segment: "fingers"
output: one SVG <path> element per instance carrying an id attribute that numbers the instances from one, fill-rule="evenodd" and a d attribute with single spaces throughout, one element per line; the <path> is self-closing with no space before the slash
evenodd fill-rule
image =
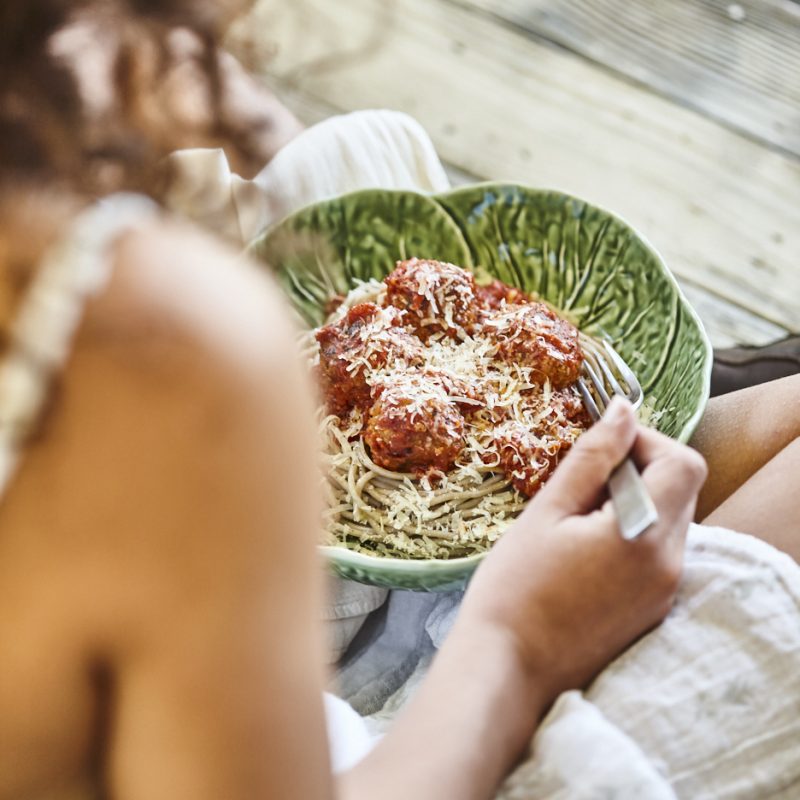
<path id="1" fill-rule="evenodd" d="M 634 413 L 629 403 L 619 398 L 614 398 L 602 419 L 581 437 L 544 487 L 539 496 L 561 512 L 563 516 L 586 513 L 596 508 L 610 474 L 629 452 L 636 439 L 636 423 Z"/>
<path id="2" fill-rule="evenodd" d="M 664 534 L 679 533 L 681 540 L 692 517 L 698 493 L 705 479 L 707 471 L 703 458 L 694 450 L 673 440 L 663 434 L 638 425 L 634 444 L 630 453 L 641 472 L 644 483 L 657 508 L 660 521 L 639 542 L 644 546 L 661 541 Z M 600 511 L 592 515 L 595 526 L 599 528 L 601 523 L 610 529 L 618 530 L 613 504 L 607 500 Z"/>
<path id="3" fill-rule="evenodd" d="M 642 470 L 642 478 L 659 512 L 659 528 L 670 530 L 680 521 L 691 518 L 699 491 L 705 481 L 707 470 L 703 458 L 695 451 L 655 431 L 641 427 L 638 432 L 633 449 L 633 457 Z"/>

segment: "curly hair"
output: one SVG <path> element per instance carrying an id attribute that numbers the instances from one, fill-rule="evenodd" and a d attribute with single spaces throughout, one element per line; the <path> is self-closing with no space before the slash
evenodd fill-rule
<path id="1" fill-rule="evenodd" d="M 157 98 L 159 75 L 163 75 L 172 57 L 168 41 L 175 31 L 190 32 L 196 46 L 193 55 L 203 77 L 206 112 L 192 122 L 194 138 L 234 143 L 243 159 L 248 158 L 246 137 L 225 114 L 218 59 L 218 42 L 232 19 L 250 3 L 242 0 L 7 0 L 0 0 L 0 189 L 30 184 L 59 185 L 86 197 L 120 189 L 131 189 L 157 196 L 163 181 L 158 168 L 162 155 L 184 143 L 187 123 L 169 119 L 173 111 Z M 114 44 L 109 79 L 114 108 L 99 122 L 92 119 L 73 67 L 55 45 L 59 35 L 81 21 L 92 26 L 97 42 Z"/>

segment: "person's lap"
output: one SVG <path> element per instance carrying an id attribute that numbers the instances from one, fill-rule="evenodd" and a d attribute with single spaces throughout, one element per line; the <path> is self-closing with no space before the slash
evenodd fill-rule
<path id="1" fill-rule="evenodd" d="M 706 524 L 748 533 L 771 543 L 800 561 L 800 538 L 797 534 L 797 493 L 800 487 L 800 376 L 795 375 L 712 399 L 691 443 L 705 456 L 709 467 L 709 478 L 700 497 L 696 518 Z"/>

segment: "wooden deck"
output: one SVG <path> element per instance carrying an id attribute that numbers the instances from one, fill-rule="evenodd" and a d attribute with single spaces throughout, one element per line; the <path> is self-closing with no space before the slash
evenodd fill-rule
<path id="1" fill-rule="evenodd" d="M 391 107 L 411 113 L 427 128 L 456 181 L 510 179 L 574 193 L 619 213 L 645 234 L 665 258 L 702 317 L 716 347 L 738 342 L 762 343 L 800 329 L 800 4 L 792 0 L 756 0 L 733 3 L 718 0 L 415 0 L 260 0 L 244 29 L 265 80 L 306 123 L 358 108 Z"/>

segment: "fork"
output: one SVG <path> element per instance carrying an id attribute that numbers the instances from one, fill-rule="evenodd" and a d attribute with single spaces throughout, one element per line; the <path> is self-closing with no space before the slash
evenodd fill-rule
<path id="1" fill-rule="evenodd" d="M 634 373 L 621 357 L 607 341 L 598 341 L 580 332 L 580 342 L 585 356 L 582 368 L 582 375 L 577 384 L 587 409 L 594 421 L 598 421 L 610 402 L 612 395 L 620 395 L 627 398 L 636 411 L 644 399 L 643 391 Z M 608 481 L 608 487 L 623 539 L 633 540 L 639 537 L 658 520 L 658 513 L 645 485 L 632 460 L 629 456 L 613 471 Z"/>

